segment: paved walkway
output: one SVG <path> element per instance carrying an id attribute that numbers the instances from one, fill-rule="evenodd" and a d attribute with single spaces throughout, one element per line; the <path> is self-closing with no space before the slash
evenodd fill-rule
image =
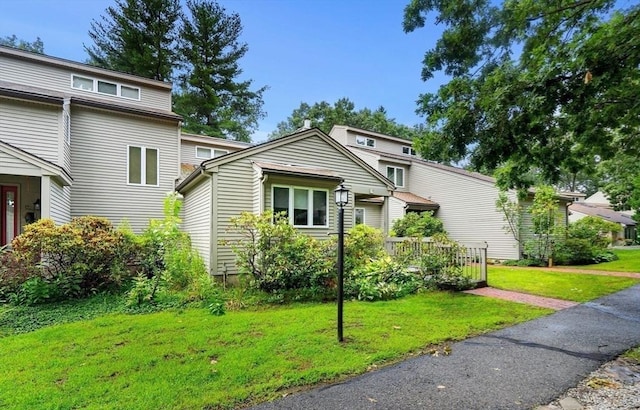
<path id="1" fill-rule="evenodd" d="M 501 330 L 452 344 L 450 355 L 420 356 L 338 383 L 295 394 L 273 402 L 260 405 L 255 409 L 329 410 L 360 409 L 469 409 L 530 409 L 549 403 L 579 382 L 603 363 L 640 344 L 640 284 L 630 288 L 602 298 L 558 311 L 550 315 Z"/>
<path id="2" fill-rule="evenodd" d="M 570 301 L 538 296 L 522 293 L 497 289 L 489 287 L 482 288 L 465 291 L 465 293 L 496 298 L 521 303 L 557 310 L 561 310 L 578 305 L 579 303 Z"/>

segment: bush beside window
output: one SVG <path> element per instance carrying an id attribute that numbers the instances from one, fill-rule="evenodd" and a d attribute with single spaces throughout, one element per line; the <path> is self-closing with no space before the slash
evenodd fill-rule
<path id="1" fill-rule="evenodd" d="M 406 214 L 403 218 L 399 219 L 394 222 L 392 236 L 403 237 L 430 237 L 438 233 L 445 233 L 442 221 L 433 216 L 433 212 L 429 211 L 419 213 L 411 212 Z"/>

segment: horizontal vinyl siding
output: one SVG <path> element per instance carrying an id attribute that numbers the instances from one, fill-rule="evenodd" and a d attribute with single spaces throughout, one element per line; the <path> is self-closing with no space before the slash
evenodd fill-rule
<path id="1" fill-rule="evenodd" d="M 11 175 L 19 175 L 40 176 L 42 173 L 41 169 L 27 162 L 12 156 L 3 152 L 0 152 L 0 174 Z"/>
<path id="2" fill-rule="evenodd" d="M 221 166 L 217 175 L 217 187 L 215 199 L 213 219 L 216 217 L 217 243 L 210 244 L 217 248 L 217 267 L 214 273 L 221 274 L 226 270 L 227 274 L 237 274 L 235 263 L 236 258 L 231 248 L 218 244 L 222 240 L 232 241 L 243 239 L 242 235 L 229 230 L 231 218 L 240 216 L 241 212 L 252 212 L 254 208 L 252 194 L 253 168 L 248 159 L 244 158 Z"/>
<path id="3" fill-rule="evenodd" d="M 71 218 L 70 208 L 71 192 L 71 188 L 58 185 L 55 181 L 51 180 L 50 199 L 51 203 L 50 214 L 51 219 L 57 224 L 62 224 L 70 222 Z"/>
<path id="4" fill-rule="evenodd" d="M 392 229 L 395 221 L 404 217 L 405 213 L 405 203 L 397 198 L 391 197 L 389 199 L 389 210 L 390 228 Z"/>
<path id="5" fill-rule="evenodd" d="M 357 202 L 355 205 L 355 208 L 363 208 L 365 212 L 365 224 L 372 227 L 382 230 L 383 228 L 383 214 L 381 205 L 374 205 L 366 203 Z"/>
<path id="6" fill-rule="evenodd" d="M 452 239 L 463 242 L 479 242 L 486 241 L 488 245 L 488 257 L 499 259 L 518 259 L 518 243 L 502 228 L 505 224 L 502 213 L 496 210 L 495 202 L 498 197 L 499 190 L 491 183 L 464 176 L 418 163 L 414 163 L 409 174 L 409 184 L 413 193 L 437 202 L 440 206 L 436 215 L 443 223 L 445 229 Z"/>
<path id="7" fill-rule="evenodd" d="M 59 139 L 60 115 L 61 107 L 23 102 L 18 100 L 0 98 L 0 140 L 1 140 L 55 164 L 62 165 L 59 159 Z"/>
<path id="8" fill-rule="evenodd" d="M 84 72 L 71 68 L 57 67 L 35 62 L 15 59 L 0 55 L 0 71 L 2 75 L 2 80 L 19 84 L 61 92 L 74 96 L 96 98 L 107 101 L 142 107 L 154 108 L 167 111 L 171 111 L 171 90 L 155 88 L 120 79 L 116 74 L 103 76 Z M 71 88 L 71 78 L 74 74 L 89 78 L 93 78 L 140 88 L 140 101 Z"/>
<path id="9" fill-rule="evenodd" d="M 210 266 L 210 259 L 211 239 L 211 213 L 212 209 L 211 198 L 211 178 L 204 179 L 184 196 L 183 216 L 183 229 L 190 235 L 193 246 L 204 260 L 208 269 Z"/>
<path id="10" fill-rule="evenodd" d="M 522 213 L 521 238 L 523 247 L 526 241 L 535 237 L 533 226 L 532 216 L 530 212 L 531 206 L 533 205 L 533 201 L 529 199 L 521 201 Z M 567 208 L 563 204 L 559 203 L 557 207 L 555 217 L 557 226 L 565 226 L 567 219 Z"/>
<path id="11" fill-rule="evenodd" d="M 174 181 L 177 176 L 178 158 L 177 148 L 178 140 L 178 129 L 176 123 L 146 119 L 137 117 L 110 113 L 104 111 L 74 108 L 72 120 L 72 131 L 73 139 L 71 149 L 74 181 L 72 193 L 72 216 L 85 215 L 89 214 L 107 217 L 116 225 L 126 219 L 137 233 L 147 226 L 150 218 L 163 218 L 163 202 L 166 194 L 174 190 Z M 145 186 L 127 185 L 128 176 L 127 161 L 128 145 L 159 149 L 159 186 Z"/>

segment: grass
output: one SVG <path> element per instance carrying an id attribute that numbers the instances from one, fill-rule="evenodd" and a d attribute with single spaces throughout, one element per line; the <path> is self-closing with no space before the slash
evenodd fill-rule
<path id="1" fill-rule="evenodd" d="M 619 259 L 615 261 L 592 265 L 576 266 L 573 268 L 578 268 L 594 270 L 629 272 L 636 272 L 640 273 L 640 250 L 636 249 L 616 249 L 612 251 L 617 255 Z"/>
<path id="2" fill-rule="evenodd" d="M 584 302 L 624 289 L 640 282 L 638 279 L 622 277 L 567 273 L 563 272 L 553 272 L 552 267 L 549 271 L 545 270 L 511 267 L 505 266 L 488 266 L 488 284 L 496 288 L 516 291 L 577 302 Z"/>
<path id="3" fill-rule="evenodd" d="M 192 308 L 139 315 L 109 314 L 89 320 L 51 326 L 27 333 L 0 337 L 0 408 L 94 408 L 109 409 L 132 408 L 232 408 L 279 397 L 291 389 L 344 378 L 425 350 L 430 346 L 464 338 L 538 317 L 551 311 L 519 304 L 457 293 L 431 292 L 386 302 L 346 302 L 345 307 L 345 344 L 336 342 L 335 304 L 304 304 L 249 311 L 232 311 L 223 316 L 213 316 L 204 309 Z"/>

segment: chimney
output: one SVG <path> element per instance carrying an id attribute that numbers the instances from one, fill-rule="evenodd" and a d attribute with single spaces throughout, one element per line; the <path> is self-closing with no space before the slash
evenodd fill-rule
<path id="1" fill-rule="evenodd" d="M 311 127 L 311 120 L 309 119 L 305 119 L 304 122 L 304 124 L 302 128 L 305 129 L 310 129 Z"/>

